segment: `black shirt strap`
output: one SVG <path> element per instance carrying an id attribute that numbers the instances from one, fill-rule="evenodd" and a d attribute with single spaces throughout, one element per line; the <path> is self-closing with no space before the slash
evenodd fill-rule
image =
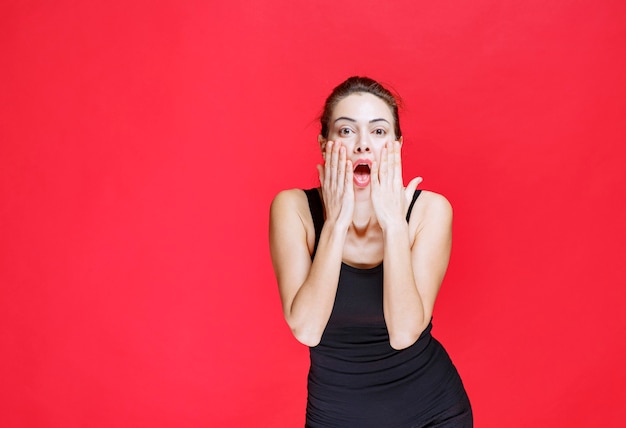
<path id="1" fill-rule="evenodd" d="M 417 199 L 421 192 L 421 189 L 416 189 L 413 195 L 413 197 L 408 209 L 406 217 L 406 218 L 407 223 L 410 219 L 411 213 L 414 205 Z"/>
<path id="2" fill-rule="evenodd" d="M 312 258 L 314 257 L 317 249 L 324 221 L 323 205 L 317 187 L 312 189 L 305 189 L 304 191 L 307 197 L 314 225 L 315 233 L 315 244 L 313 253 Z"/>

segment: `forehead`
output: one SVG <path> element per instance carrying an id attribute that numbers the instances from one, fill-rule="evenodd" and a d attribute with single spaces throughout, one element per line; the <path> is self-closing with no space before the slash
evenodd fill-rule
<path id="1" fill-rule="evenodd" d="M 341 117 L 348 117 L 357 120 L 361 119 L 368 121 L 373 119 L 382 118 L 387 120 L 393 124 L 393 115 L 391 109 L 385 101 L 377 96 L 369 93 L 356 93 L 348 96 L 339 101 L 333 111 L 332 120 Z"/>

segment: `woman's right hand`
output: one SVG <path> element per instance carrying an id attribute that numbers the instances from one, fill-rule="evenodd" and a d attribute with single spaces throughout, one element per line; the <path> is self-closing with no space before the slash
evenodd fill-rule
<path id="1" fill-rule="evenodd" d="M 337 227 L 348 229 L 352 221 L 354 208 L 353 169 L 351 161 L 347 159 L 346 148 L 342 145 L 340 141 L 334 141 L 328 140 L 324 149 L 324 165 L 317 165 L 321 187 L 326 216 L 326 221 L 334 222 Z"/>

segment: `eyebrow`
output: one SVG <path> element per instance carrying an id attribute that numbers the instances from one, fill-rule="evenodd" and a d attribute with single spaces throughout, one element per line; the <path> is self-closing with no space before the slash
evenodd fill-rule
<path id="1" fill-rule="evenodd" d="M 345 120 L 356 123 L 357 122 L 355 119 L 347 117 L 343 117 L 343 116 L 338 118 L 334 121 L 335 123 L 340 120 Z M 387 120 L 383 118 L 377 118 L 369 121 L 369 123 L 373 123 L 383 121 L 388 123 L 389 124 L 391 123 Z"/>

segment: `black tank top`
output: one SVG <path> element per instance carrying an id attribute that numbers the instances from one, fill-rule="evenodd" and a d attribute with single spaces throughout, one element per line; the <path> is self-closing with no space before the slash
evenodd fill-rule
<path id="1" fill-rule="evenodd" d="M 471 409 L 460 378 L 445 350 L 431 335 L 431 322 L 414 345 L 402 350 L 395 350 L 391 347 L 383 313 L 383 264 L 364 270 L 342 263 L 334 306 L 319 345 L 310 348 L 311 367 L 309 371 L 306 427 L 350 428 L 423 427 L 438 421 L 455 420 L 454 424 L 437 426 L 471 427 Z M 324 220 L 322 203 L 317 189 L 305 190 L 308 197 L 316 232 L 315 251 Z M 407 214 L 407 222 L 420 191 L 416 190 Z"/>

